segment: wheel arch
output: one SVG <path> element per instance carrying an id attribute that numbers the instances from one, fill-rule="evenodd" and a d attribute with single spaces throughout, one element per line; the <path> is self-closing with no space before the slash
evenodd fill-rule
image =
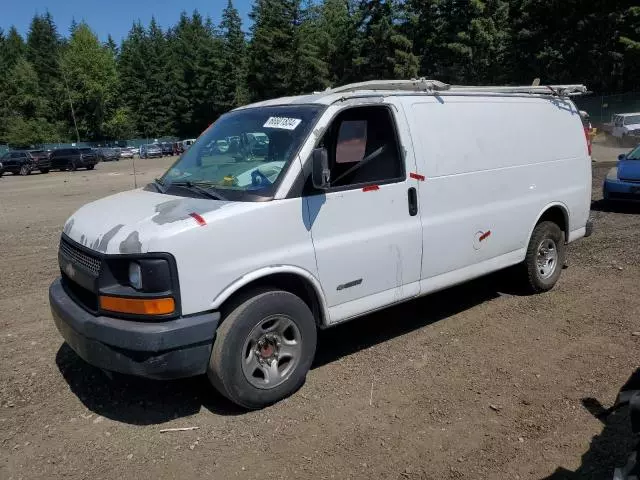
<path id="1" fill-rule="evenodd" d="M 244 275 L 231 283 L 214 298 L 212 305 L 213 310 L 223 309 L 234 303 L 234 299 L 240 298 L 250 290 L 267 287 L 277 288 L 291 293 L 299 297 L 308 305 L 314 316 L 318 327 L 323 328 L 329 324 L 329 314 L 321 284 L 316 277 L 306 270 L 292 265 L 276 265 L 263 268 Z"/>
<path id="2" fill-rule="evenodd" d="M 551 221 L 557 224 L 562 230 L 564 234 L 566 243 L 569 241 L 570 227 L 568 206 L 560 202 L 554 202 L 545 206 L 540 213 L 531 227 L 529 233 L 527 243 L 530 241 L 533 231 L 537 225 L 544 221 Z"/>

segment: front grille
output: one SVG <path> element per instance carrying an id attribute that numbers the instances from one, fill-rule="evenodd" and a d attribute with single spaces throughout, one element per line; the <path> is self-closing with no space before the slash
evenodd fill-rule
<path id="1" fill-rule="evenodd" d="M 98 296 L 94 293 L 84 288 L 72 280 L 63 272 L 61 273 L 62 285 L 66 292 L 81 306 L 91 313 L 96 314 L 98 310 Z"/>
<path id="2" fill-rule="evenodd" d="M 66 258 L 74 264 L 79 266 L 93 275 L 93 276 L 98 277 L 101 267 L 101 260 L 86 253 L 65 240 L 66 239 L 61 239 L 60 246 L 60 254 L 64 255 Z"/>
<path id="3" fill-rule="evenodd" d="M 640 179 L 632 179 L 620 178 L 621 181 L 628 183 L 640 183 Z"/>

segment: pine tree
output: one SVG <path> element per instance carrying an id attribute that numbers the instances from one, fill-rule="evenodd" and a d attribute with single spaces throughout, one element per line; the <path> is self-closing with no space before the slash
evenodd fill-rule
<path id="1" fill-rule="evenodd" d="M 5 72 L 13 67 L 21 57 L 24 57 L 26 53 L 26 45 L 22 37 L 17 30 L 15 26 L 11 26 L 3 44 L 2 60 L 3 62 L 2 66 Z"/>
<path id="2" fill-rule="evenodd" d="M 221 73 L 221 91 L 218 103 L 222 112 L 244 104 L 248 102 L 248 95 L 246 83 L 247 69 L 247 48 L 245 36 L 242 30 L 242 21 L 237 10 L 233 5 L 232 0 L 228 0 L 227 7 L 223 10 L 221 23 L 219 28 L 222 36 L 223 51 Z"/>
<path id="3" fill-rule="evenodd" d="M 622 12 L 622 17 L 620 22 L 622 25 L 621 33 L 619 41 L 623 48 L 623 62 L 624 69 L 620 74 L 622 81 L 621 90 L 626 91 L 636 91 L 640 90 L 640 6 L 631 6 Z"/>
<path id="4" fill-rule="evenodd" d="M 147 54 L 144 74 L 146 90 L 141 100 L 144 104 L 144 121 L 146 125 L 146 131 L 151 132 L 156 137 L 171 135 L 173 131 L 173 121 L 171 107 L 171 100 L 168 87 L 168 76 L 167 67 L 169 59 L 167 40 L 156 20 L 152 17 L 146 38 L 147 46 Z"/>
<path id="5" fill-rule="evenodd" d="M 293 6 L 293 24 L 295 25 L 292 48 L 293 62 L 288 83 L 293 93 L 309 93 L 316 90 L 323 90 L 330 84 L 327 60 L 321 55 L 321 33 L 320 8 L 310 0 L 304 6 L 300 6 L 300 1 L 296 1 Z"/>
<path id="6" fill-rule="evenodd" d="M 110 50 L 115 60 L 117 58 L 118 54 L 118 48 L 116 43 L 111 35 L 112 34 L 108 34 L 107 42 L 105 42 L 105 46 Z"/>
<path id="7" fill-rule="evenodd" d="M 402 29 L 406 22 L 402 4 L 389 0 L 369 0 L 362 3 L 360 7 L 360 31 L 363 38 L 359 55 L 356 62 L 359 67 L 359 75 L 362 80 L 377 79 L 411 78 L 417 76 L 419 59 L 413 54 L 413 43 L 405 34 Z"/>
<path id="8" fill-rule="evenodd" d="M 122 42 L 117 66 L 118 72 L 118 89 L 121 106 L 128 108 L 136 133 L 146 137 L 155 133 L 146 131 L 145 117 L 147 113 L 142 99 L 147 89 L 146 68 L 146 60 L 148 56 L 146 33 L 140 22 L 134 23 L 126 38 Z"/>
<path id="9" fill-rule="evenodd" d="M 116 92 L 117 82 L 116 65 L 110 50 L 102 45 L 96 36 L 86 24 L 82 23 L 77 26 L 61 59 L 61 67 L 67 80 L 75 111 L 78 128 L 82 139 L 97 140 L 102 139 L 106 136 L 104 128 L 110 116 L 116 109 Z"/>
<path id="10" fill-rule="evenodd" d="M 40 94 L 46 104 L 46 117 L 52 121 L 56 121 L 61 113 L 59 98 L 63 91 L 62 79 L 59 65 L 61 49 L 61 44 L 56 27 L 49 12 L 42 15 L 37 15 L 33 17 L 27 37 L 26 50 L 26 57 L 33 67 L 37 75 L 40 89 Z"/>
<path id="11" fill-rule="evenodd" d="M 294 15 L 296 0 L 257 0 L 254 5 L 250 17 L 253 22 L 251 29 L 251 40 L 249 48 L 249 64 L 248 83 L 250 94 L 253 100 L 257 100 L 282 96 L 292 93 L 289 83 L 290 79 L 290 72 L 294 70 L 293 59 L 293 50 L 295 30 Z"/>
<path id="12" fill-rule="evenodd" d="M 210 19 L 205 19 L 196 11 L 189 17 L 183 13 L 177 26 L 171 32 L 169 38 L 171 66 L 169 76 L 169 81 L 176 131 L 181 136 L 197 136 L 212 123 L 222 111 L 219 103 L 222 90 L 220 72 L 222 67 L 223 51 L 223 41 L 217 33 Z"/>
<path id="13" fill-rule="evenodd" d="M 42 143 L 60 140 L 56 125 L 46 119 L 47 103 L 41 95 L 36 71 L 31 63 L 23 57 L 18 59 L 13 67 L 9 72 L 5 86 L 6 103 L 4 131 L 2 140 L 15 147 L 30 147 Z"/>
<path id="14" fill-rule="evenodd" d="M 317 42 L 321 58 L 327 66 L 328 83 L 331 87 L 357 80 L 354 70 L 354 59 L 359 53 L 359 40 L 357 32 L 357 27 L 354 14 L 355 6 L 352 1 L 338 0 L 324 0 L 320 6 L 317 32 Z"/>

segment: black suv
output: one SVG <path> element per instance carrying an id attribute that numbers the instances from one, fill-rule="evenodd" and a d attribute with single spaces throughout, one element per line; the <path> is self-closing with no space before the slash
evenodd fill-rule
<path id="1" fill-rule="evenodd" d="M 28 175 L 34 170 L 40 170 L 41 173 L 48 173 L 50 169 L 50 162 L 48 153 L 40 150 L 35 150 L 33 151 L 15 151 L 6 153 L 0 160 L 3 165 L 3 171 L 12 173 L 15 175 Z"/>
<path id="2" fill-rule="evenodd" d="M 51 166 L 52 169 L 67 170 L 75 171 L 79 168 L 85 168 L 88 170 L 93 170 L 98 159 L 94 151 L 90 148 L 83 148 L 73 147 L 54 150 L 50 156 Z"/>

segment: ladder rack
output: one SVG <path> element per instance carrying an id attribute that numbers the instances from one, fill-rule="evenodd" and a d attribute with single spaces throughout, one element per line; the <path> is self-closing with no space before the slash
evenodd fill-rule
<path id="1" fill-rule="evenodd" d="M 321 93 L 344 93 L 364 90 L 383 91 L 410 91 L 436 93 L 437 92 L 488 93 L 531 94 L 561 96 L 575 96 L 589 93 L 585 85 L 579 84 L 557 85 L 502 86 L 474 86 L 452 85 L 436 80 L 421 78 L 408 80 L 377 80 L 355 83 L 328 89 Z"/>

